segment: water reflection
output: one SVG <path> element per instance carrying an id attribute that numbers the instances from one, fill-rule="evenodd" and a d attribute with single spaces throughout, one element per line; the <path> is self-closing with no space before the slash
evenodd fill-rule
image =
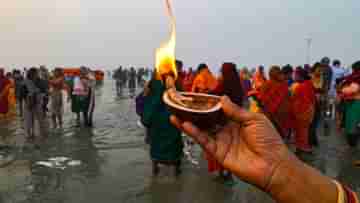
<path id="1" fill-rule="evenodd" d="M 151 174 L 151 163 L 147 147 L 144 142 L 144 130 L 137 127 L 134 100 L 129 98 L 129 91 L 125 88 L 122 96 L 117 96 L 112 81 L 105 81 L 103 86 L 98 86 L 96 92 L 96 105 L 93 129 L 80 128 L 76 127 L 75 117 L 70 111 L 69 104 L 65 109 L 64 126 L 63 130 L 50 129 L 49 137 L 36 145 L 25 140 L 20 120 L 0 122 L 0 141 L 18 150 L 18 158 L 8 166 L 0 169 L 0 203 L 83 203 L 111 202 L 162 203 L 172 202 L 177 203 L 212 203 L 218 202 L 237 203 L 241 202 L 262 203 L 274 202 L 267 195 L 247 184 L 239 181 L 237 185 L 232 187 L 226 186 L 207 173 L 206 165 L 200 154 L 200 149 L 194 154 L 201 163 L 196 167 L 186 160 L 183 173 L 179 178 L 174 178 L 172 169 L 160 169 L 165 172 L 155 179 Z M 357 169 L 351 165 L 351 159 L 359 156 L 359 154 L 349 154 L 347 150 L 343 150 L 345 142 L 337 136 L 333 135 L 329 137 L 320 137 L 320 147 L 316 151 L 314 156 L 308 162 L 326 174 L 352 186 L 356 189 L 360 187 L 360 175 Z M 51 167 L 45 166 L 52 160 L 56 160 L 57 167 Z M 42 161 L 45 165 L 38 164 Z"/>

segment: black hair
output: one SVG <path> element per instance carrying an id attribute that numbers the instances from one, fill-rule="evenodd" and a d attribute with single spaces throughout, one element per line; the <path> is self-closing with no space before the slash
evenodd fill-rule
<path id="1" fill-rule="evenodd" d="M 340 66 L 341 64 L 340 60 L 334 60 L 333 62 L 333 66 Z"/>
<path id="2" fill-rule="evenodd" d="M 208 66 L 204 63 L 203 63 L 199 65 L 197 69 L 197 73 L 198 73 L 202 70 L 208 68 Z"/>
<path id="3" fill-rule="evenodd" d="M 352 70 L 355 71 L 360 71 L 360 61 L 355 62 L 352 66 Z"/>
<path id="4" fill-rule="evenodd" d="M 27 79 L 32 80 L 37 79 L 35 77 L 37 73 L 38 75 L 38 69 L 34 67 L 30 68 L 27 72 Z"/>

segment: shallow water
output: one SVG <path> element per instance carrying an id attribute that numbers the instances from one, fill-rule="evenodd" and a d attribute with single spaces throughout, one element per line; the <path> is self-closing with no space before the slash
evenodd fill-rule
<path id="1" fill-rule="evenodd" d="M 37 139 L 34 144 L 25 140 L 20 118 L 0 122 L 0 144 L 9 146 L 9 148 L 0 150 L 0 203 L 86 203 L 111 202 L 162 203 L 172 202 L 176 203 L 249 202 L 253 203 L 273 202 L 268 196 L 255 188 L 239 180 L 234 187 L 226 186 L 214 177 L 207 173 L 206 165 L 201 158 L 200 150 L 196 146 L 194 154 L 195 158 L 200 161 L 200 165 L 193 164 L 188 160 L 184 160 L 183 173 L 180 177 L 174 178 L 172 168 L 162 167 L 159 177 L 154 178 L 151 174 L 151 164 L 148 153 L 148 147 L 144 142 L 144 130 L 138 126 L 134 100 L 126 96 L 120 97 L 116 96 L 112 80 L 107 80 L 97 91 L 94 128 L 90 129 L 75 127 L 75 117 L 69 111 L 69 105 L 65 110 L 64 126 L 63 130 L 49 129 L 49 137 L 45 140 Z M 356 190 L 360 192 L 360 168 L 353 167 L 351 163 L 352 159 L 360 158 L 359 152 L 347 150 L 343 137 L 336 135 L 334 129 L 329 137 L 321 136 L 321 146 L 307 162 L 315 166 L 324 173 L 332 177 L 337 178 L 346 183 Z"/>

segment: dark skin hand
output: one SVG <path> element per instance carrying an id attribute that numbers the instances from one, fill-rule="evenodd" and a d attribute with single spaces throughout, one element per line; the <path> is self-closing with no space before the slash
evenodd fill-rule
<path id="1" fill-rule="evenodd" d="M 291 158 L 292 156 L 276 130 L 268 119 L 263 114 L 251 113 L 232 103 L 228 97 L 223 97 L 221 101 L 225 115 L 232 120 L 216 135 L 211 135 L 207 132 L 200 130 L 190 122 L 184 122 L 172 115 L 171 122 L 177 127 L 196 140 L 202 147 L 208 153 L 215 157 L 215 159 L 227 169 L 231 171 L 237 176 L 243 180 L 257 186 L 265 191 L 269 191 L 269 187 L 275 172 L 283 162 Z"/>

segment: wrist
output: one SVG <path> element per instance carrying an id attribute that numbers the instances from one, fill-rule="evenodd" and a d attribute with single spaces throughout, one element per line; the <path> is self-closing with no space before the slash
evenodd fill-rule
<path id="1" fill-rule="evenodd" d="M 328 203 L 333 203 L 337 202 L 337 190 L 336 186 L 331 179 L 323 175 L 316 170 L 299 160 L 295 155 L 291 154 L 288 159 L 282 162 L 279 166 L 274 172 L 269 185 L 269 193 L 276 201 L 280 203 L 284 202 L 301 203 L 307 202 Z"/>

